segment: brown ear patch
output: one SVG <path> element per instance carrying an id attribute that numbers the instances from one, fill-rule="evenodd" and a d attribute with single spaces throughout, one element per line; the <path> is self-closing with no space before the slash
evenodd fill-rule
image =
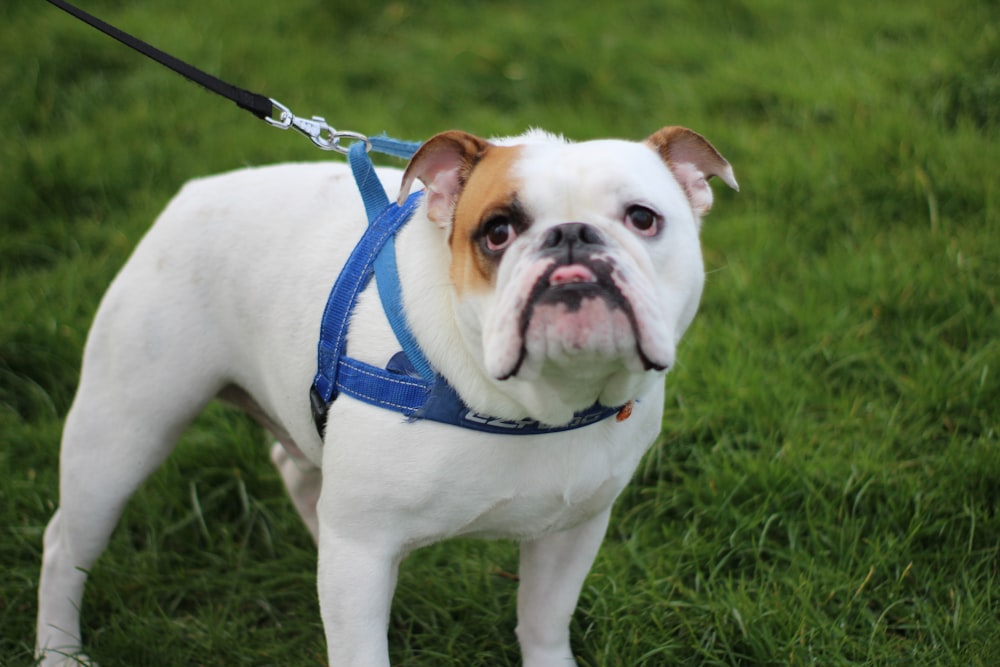
<path id="1" fill-rule="evenodd" d="M 483 292 L 492 289 L 495 282 L 497 262 L 480 251 L 478 230 L 485 217 L 491 213 L 512 207 L 521 184 L 515 174 L 516 164 L 523 152 L 523 147 L 517 146 L 506 147 L 490 145 L 482 154 L 466 178 L 455 206 L 450 241 L 452 262 L 450 272 L 451 278 L 459 294 L 466 290 Z"/>

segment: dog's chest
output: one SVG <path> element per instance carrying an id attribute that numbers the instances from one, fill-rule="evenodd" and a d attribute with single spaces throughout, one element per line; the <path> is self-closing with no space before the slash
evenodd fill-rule
<path id="1" fill-rule="evenodd" d="M 358 405 L 357 419 L 347 421 L 338 438 L 327 442 L 323 463 L 325 505 L 334 513 L 329 517 L 333 524 L 345 521 L 383 530 L 389 540 L 397 540 L 413 548 L 454 536 L 529 539 L 574 526 L 608 509 L 630 478 L 659 429 L 660 402 L 648 402 L 623 424 L 612 418 L 582 429 L 539 436 L 505 436 L 480 433 L 429 422 L 404 423 L 383 421 L 377 437 L 372 438 L 371 419 L 379 415 L 376 408 Z M 366 431 L 356 427 L 367 422 Z"/>
<path id="2" fill-rule="evenodd" d="M 600 513 L 610 506 L 631 476 L 620 472 L 607 471 L 602 474 L 560 476 L 555 474 L 546 479 L 534 479 L 515 491 L 505 494 L 499 493 L 490 505 L 483 507 L 480 513 L 458 529 L 457 534 L 478 537 L 528 539 L 572 527 Z"/>

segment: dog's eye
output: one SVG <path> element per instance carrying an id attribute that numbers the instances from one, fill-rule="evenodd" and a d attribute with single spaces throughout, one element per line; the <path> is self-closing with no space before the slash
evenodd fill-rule
<path id="1" fill-rule="evenodd" d="M 632 205 L 626 210 L 625 221 L 627 226 L 638 234 L 649 237 L 655 236 L 660 230 L 660 217 L 652 210 L 647 207 L 640 205 Z"/>
<path id="2" fill-rule="evenodd" d="M 517 235 L 514 227 L 510 219 L 505 215 L 496 215 L 489 219 L 483 226 L 482 242 L 487 251 L 495 253 L 502 251 L 513 242 Z"/>

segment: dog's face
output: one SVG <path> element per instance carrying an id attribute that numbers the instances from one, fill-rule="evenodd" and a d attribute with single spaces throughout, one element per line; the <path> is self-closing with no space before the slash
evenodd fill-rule
<path id="1" fill-rule="evenodd" d="M 418 177 L 427 188 L 426 215 L 446 233 L 451 259 L 449 274 L 454 289 L 456 318 L 467 348 L 478 352 L 483 370 L 535 418 L 552 425 L 567 422 L 573 413 L 596 402 L 617 406 L 637 396 L 673 364 L 676 344 L 696 313 L 704 278 L 698 235 L 701 217 L 711 207 L 712 195 L 706 179 L 715 175 L 737 188 L 730 166 L 703 137 L 683 128 L 662 129 L 642 143 L 608 140 L 572 144 L 547 135 L 535 134 L 498 145 L 461 132 L 446 132 L 430 139 L 413 158 L 404 176 L 401 199 Z"/>

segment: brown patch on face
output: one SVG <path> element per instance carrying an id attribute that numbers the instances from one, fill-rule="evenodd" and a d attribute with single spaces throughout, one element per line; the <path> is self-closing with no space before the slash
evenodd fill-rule
<path id="1" fill-rule="evenodd" d="M 480 225 L 491 213 L 508 211 L 515 203 L 516 195 L 520 185 L 513 174 L 515 165 L 522 154 L 522 146 L 504 147 L 491 145 L 482 155 L 468 175 L 455 208 L 453 225 L 450 241 L 452 259 L 450 275 L 458 293 L 468 290 L 483 292 L 492 289 L 495 281 L 498 259 L 483 252 L 480 245 Z"/>

